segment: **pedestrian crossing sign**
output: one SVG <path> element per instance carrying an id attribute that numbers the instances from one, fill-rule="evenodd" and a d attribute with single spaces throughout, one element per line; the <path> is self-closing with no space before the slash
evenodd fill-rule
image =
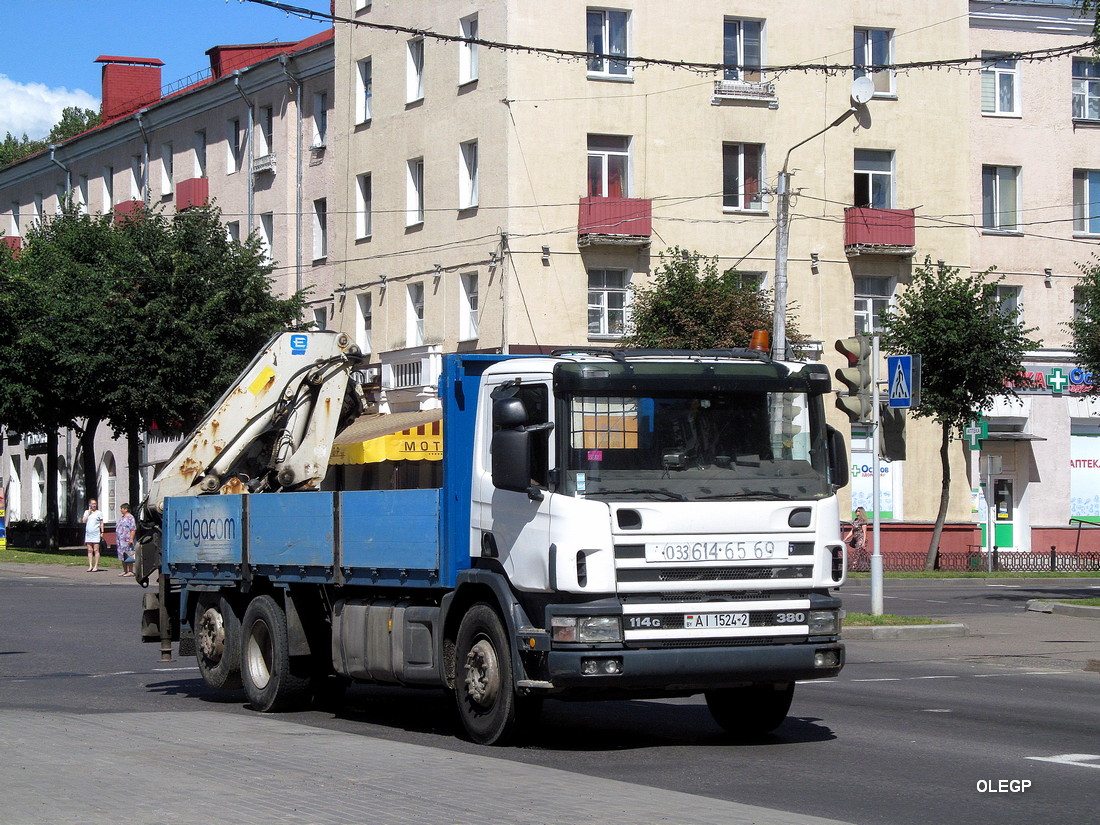
<path id="1" fill-rule="evenodd" d="M 888 387 L 887 396 L 888 406 L 892 408 L 915 408 L 919 406 L 920 356 L 909 355 L 889 356 L 887 362 L 887 375 Z"/>

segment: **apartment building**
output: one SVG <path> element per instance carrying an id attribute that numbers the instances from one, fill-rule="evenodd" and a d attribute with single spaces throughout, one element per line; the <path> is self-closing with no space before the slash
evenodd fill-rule
<path id="1" fill-rule="evenodd" d="M 1070 1 L 1013 0 L 999 3 L 971 2 L 970 16 L 971 52 L 988 59 L 970 79 L 971 164 L 968 180 L 974 226 L 971 265 L 976 272 L 995 266 L 1004 279 L 997 291 L 1004 308 L 1021 310 L 1021 324 L 1036 329 L 1043 348 L 1030 354 L 1024 367 L 1032 383 L 1020 382 L 1018 401 L 999 403 L 985 415 L 989 436 L 973 454 L 970 469 L 974 490 L 983 482 L 992 486 L 994 536 L 997 547 L 1042 551 L 1073 551 L 1077 538 L 1073 518 L 1100 520 L 1100 405 L 1082 393 L 1092 388 L 1093 378 L 1074 361 L 1066 322 L 1074 316 L 1074 291 L 1082 262 L 1092 261 L 1100 238 L 1100 69 L 1089 51 L 1034 61 L 1016 59 L 1017 52 L 1061 48 L 1091 40 L 1092 25 Z M 988 515 L 984 495 L 975 495 L 977 519 L 985 525 Z"/>
<path id="2" fill-rule="evenodd" d="M 336 209 L 349 216 L 336 307 L 339 326 L 356 337 L 381 370 L 380 410 L 405 411 L 433 406 L 439 354 L 455 350 L 538 352 L 564 346 L 613 345 L 629 325 L 631 286 L 647 282 L 665 250 L 677 246 L 713 257 L 768 289 L 775 284 L 776 177 L 784 166 L 794 173 L 788 270 L 789 299 L 818 356 L 839 367 L 833 340 L 874 328 L 878 316 L 924 256 L 966 268 L 971 261 L 971 226 L 926 222 L 920 218 L 969 212 L 971 80 L 962 72 L 874 69 L 878 65 L 959 58 L 971 50 L 966 3 L 956 0 L 924 2 L 699 2 L 678 5 L 640 0 L 609 5 L 563 0 L 549 10 L 512 0 L 388 4 L 340 0 L 335 13 L 352 21 L 337 28 L 335 77 L 339 131 L 347 136 L 346 173 Z M 926 534 L 939 501 L 940 473 L 937 451 L 917 448 L 907 461 L 884 466 L 884 516 Z M 870 438 L 858 427 L 853 433 L 854 501 L 870 505 Z M 953 521 L 973 522 L 966 467 L 961 450 L 956 460 Z M 850 90 L 857 74 L 871 77 L 875 90 L 864 114 L 827 129 L 851 107 Z M 909 437 L 938 445 L 938 427 L 911 422 Z M 831 71 L 787 69 L 808 64 L 866 67 Z M 719 75 L 690 68 L 699 64 L 737 64 Z M 424 32 L 483 40 L 479 44 L 436 38 Z M 848 420 L 837 413 L 835 425 L 849 431 Z"/>
<path id="3" fill-rule="evenodd" d="M 334 50 L 331 29 L 301 42 L 216 46 L 209 50 L 210 71 L 163 85 L 164 64 L 157 58 L 102 56 L 103 125 L 0 170 L 0 229 L 5 244 L 17 250 L 31 224 L 57 211 L 62 198 L 72 198 L 90 213 L 123 215 L 142 205 L 171 211 L 210 201 L 220 207 L 228 234 L 242 239 L 259 231 L 272 259 L 275 290 L 286 295 L 304 287 L 314 287 L 309 319 L 325 329 L 331 323 L 334 277 L 328 254 L 334 242 L 330 194 L 336 190 L 337 163 L 332 159 L 339 141 L 329 127 L 334 101 Z M 107 426 L 100 426 L 96 439 L 98 491 L 84 491 L 75 434 L 61 433 L 59 505 L 61 523 L 78 520 L 86 499 L 96 495 L 109 522 L 126 496 L 128 473 L 126 444 L 110 437 Z M 2 473 L 9 521 L 45 517 L 45 438 L 39 434 L 8 433 L 3 441 Z M 143 445 L 142 464 L 152 466 L 165 459 L 176 441 L 151 432 Z"/>

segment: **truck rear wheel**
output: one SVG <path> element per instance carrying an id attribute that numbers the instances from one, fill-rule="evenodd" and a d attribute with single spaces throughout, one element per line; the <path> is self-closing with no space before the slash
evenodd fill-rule
<path id="1" fill-rule="evenodd" d="M 289 654 L 286 614 L 272 596 L 263 595 L 252 600 L 244 614 L 242 625 L 241 674 L 244 689 L 250 705 L 259 712 L 274 712 L 294 709 L 303 705 L 308 701 L 310 693 L 310 675 L 298 673 Z"/>
<path id="2" fill-rule="evenodd" d="M 479 744 L 504 744 L 514 738 L 522 727 L 537 710 L 539 700 L 515 694 L 511 652 L 505 629 L 496 611 L 489 604 L 479 603 L 470 608 L 462 619 L 457 632 L 455 694 L 460 719 L 470 739 Z"/>
<path id="3" fill-rule="evenodd" d="M 204 682 L 211 687 L 220 690 L 229 690 L 241 688 L 240 657 L 241 623 L 227 599 L 220 594 L 204 593 L 199 596 L 195 606 L 192 625 L 195 637 L 197 663 Z"/>
<path id="4" fill-rule="evenodd" d="M 705 692 L 707 706 L 716 722 L 729 733 L 738 738 L 751 738 L 770 733 L 784 721 L 790 708 L 794 692 L 794 682 L 776 685 L 764 684 L 738 688 L 719 689 Z"/>

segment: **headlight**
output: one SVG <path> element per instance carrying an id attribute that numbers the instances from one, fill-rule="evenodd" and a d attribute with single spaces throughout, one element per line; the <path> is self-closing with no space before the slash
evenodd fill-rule
<path id="1" fill-rule="evenodd" d="M 560 642 L 601 643 L 617 643 L 622 641 L 621 622 L 619 616 L 556 616 L 551 619 L 552 637 L 553 641 Z"/>
<path id="2" fill-rule="evenodd" d="M 838 611 L 834 610 L 813 610 L 808 612 L 808 631 L 809 635 L 834 635 L 840 632 L 840 623 Z"/>

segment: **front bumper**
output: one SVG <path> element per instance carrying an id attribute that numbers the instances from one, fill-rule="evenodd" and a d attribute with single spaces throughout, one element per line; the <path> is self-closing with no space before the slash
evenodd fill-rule
<path id="1" fill-rule="evenodd" d="M 754 683 L 773 683 L 833 677 L 839 673 L 844 663 L 844 645 L 838 642 L 780 645 L 700 648 L 626 649 L 551 650 L 548 655 L 549 680 L 556 690 L 595 692 L 622 690 L 650 694 L 695 692 Z M 616 658 L 622 661 L 621 672 L 613 675 L 584 675 L 582 661 L 586 660 Z M 815 667 L 815 656 L 822 651 L 835 653 L 838 664 L 832 667 Z"/>

